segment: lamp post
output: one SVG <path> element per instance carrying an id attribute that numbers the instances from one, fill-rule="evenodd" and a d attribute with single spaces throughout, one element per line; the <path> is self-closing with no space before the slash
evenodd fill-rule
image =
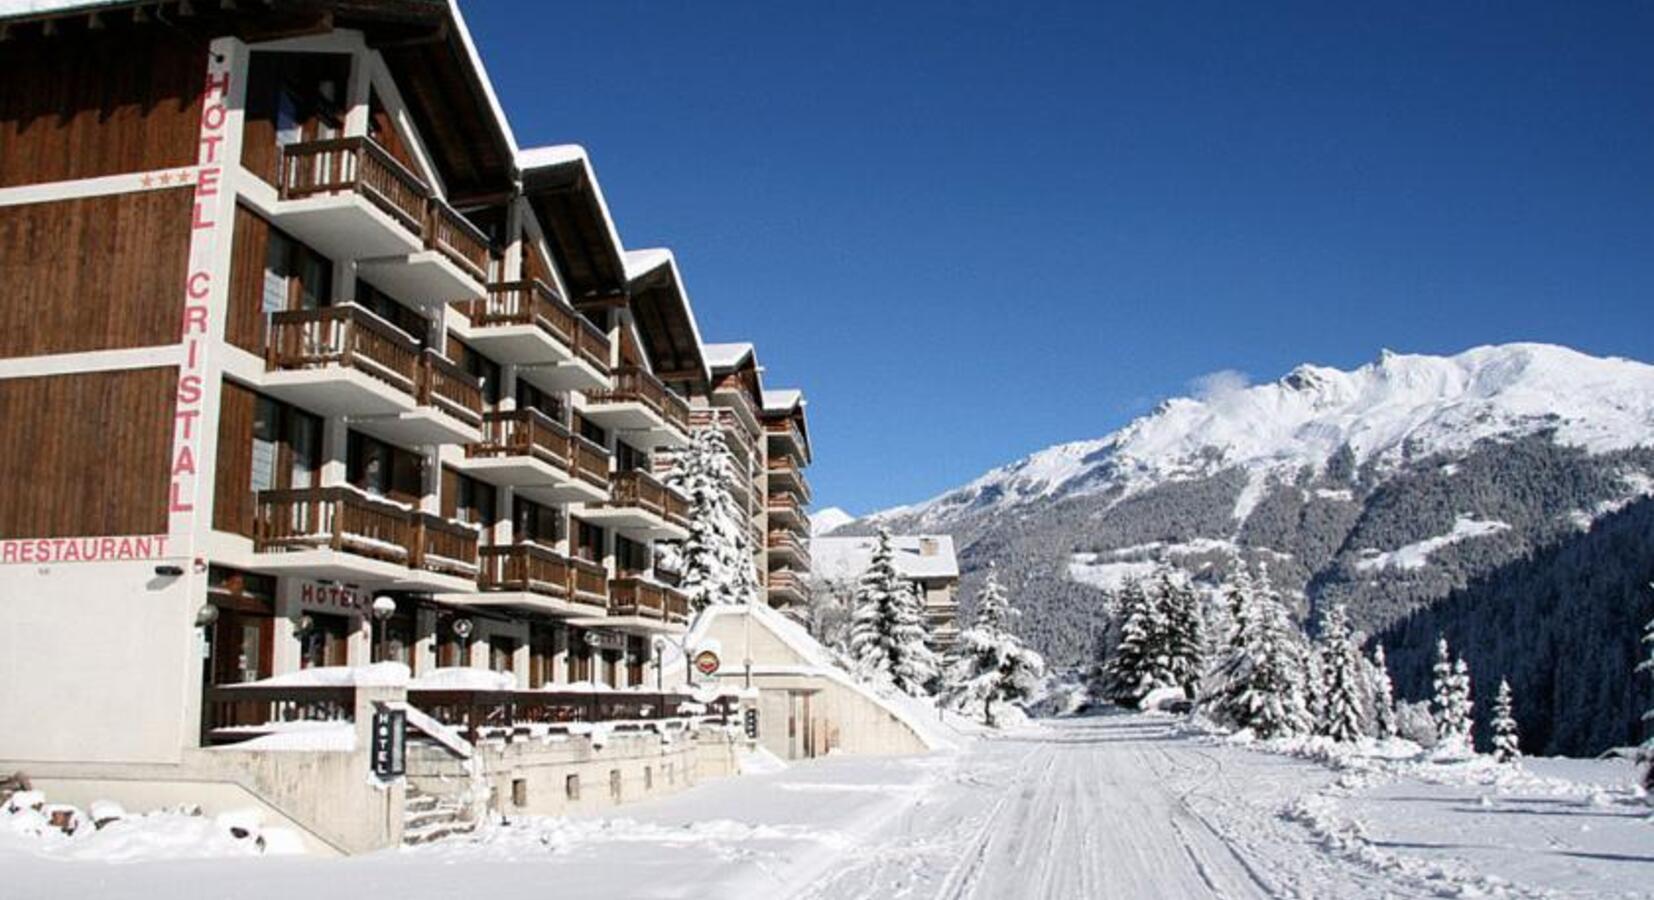
<path id="1" fill-rule="evenodd" d="M 374 630 L 378 633 L 374 640 L 376 651 L 373 655 L 377 657 L 376 661 L 381 662 L 385 661 L 385 637 L 386 621 L 397 611 L 397 604 L 394 598 L 388 595 L 381 594 L 374 598 L 371 605 L 371 612 Z"/>

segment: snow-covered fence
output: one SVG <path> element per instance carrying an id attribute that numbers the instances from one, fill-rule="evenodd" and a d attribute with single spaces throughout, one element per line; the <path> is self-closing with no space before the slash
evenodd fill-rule
<path id="1" fill-rule="evenodd" d="M 719 695 L 708 702 L 698 702 L 689 693 L 595 690 L 575 691 L 541 690 L 413 689 L 408 692 L 408 703 L 448 726 L 459 729 L 472 744 L 489 735 L 510 739 L 534 726 L 606 723 L 642 723 L 676 719 L 692 719 L 729 725 L 736 720 L 738 701 L 730 694 Z"/>

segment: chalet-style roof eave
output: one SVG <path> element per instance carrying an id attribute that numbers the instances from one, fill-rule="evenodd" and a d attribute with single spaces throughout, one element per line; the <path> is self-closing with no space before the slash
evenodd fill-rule
<path id="1" fill-rule="evenodd" d="M 633 317 L 639 324 L 643 342 L 657 373 L 666 380 L 694 382 L 703 389 L 709 389 L 713 378 L 706 356 L 695 314 L 674 254 L 666 247 L 624 251 L 624 266 Z"/>

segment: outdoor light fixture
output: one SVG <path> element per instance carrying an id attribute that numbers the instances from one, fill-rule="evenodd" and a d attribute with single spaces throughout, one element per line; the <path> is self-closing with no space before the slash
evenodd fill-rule
<path id="1" fill-rule="evenodd" d="M 474 627 L 473 622 L 468 618 L 460 618 L 453 621 L 450 626 L 452 632 L 462 640 L 466 639 L 472 634 Z"/>
<path id="2" fill-rule="evenodd" d="M 315 625 L 314 619 L 310 615 L 306 614 L 300 616 L 295 622 L 295 631 L 302 633 L 310 631 Z"/>
<path id="3" fill-rule="evenodd" d="M 179 577 L 184 574 L 184 570 L 181 566 L 169 564 L 155 566 L 154 572 L 157 576 L 166 577 Z"/>
<path id="4" fill-rule="evenodd" d="M 372 616 L 377 619 L 383 620 L 395 614 L 397 610 L 397 604 L 395 599 L 388 595 L 379 595 L 374 598 L 371 605 Z"/>
<path id="5" fill-rule="evenodd" d="M 216 605 L 209 603 L 198 609 L 195 619 L 196 626 L 204 628 L 210 626 L 218 620 L 219 616 L 219 611 Z"/>

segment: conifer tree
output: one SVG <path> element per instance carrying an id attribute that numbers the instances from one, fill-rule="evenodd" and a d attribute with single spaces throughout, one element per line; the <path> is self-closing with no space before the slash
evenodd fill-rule
<path id="1" fill-rule="evenodd" d="M 981 715 L 986 724 L 994 726 L 994 704 L 1024 700 L 1032 696 L 1044 671 L 1044 660 L 1038 653 L 1024 645 L 1012 628 L 1020 612 L 1007 601 L 991 564 L 978 598 L 976 614 L 972 626 L 961 634 L 956 656 L 947 674 L 947 701 L 951 707 L 967 715 Z"/>
<path id="2" fill-rule="evenodd" d="M 1289 622 L 1283 604 L 1269 583 L 1265 568 L 1255 585 L 1249 577 L 1237 576 L 1226 592 L 1239 611 L 1234 617 L 1236 624 L 1225 657 L 1214 674 L 1218 685 L 1207 703 L 1214 717 L 1238 728 L 1248 728 L 1263 739 L 1306 733 L 1312 725 L 1303 697 L 1302 674 L 1304 651 L 1297 629 Z"/>
<path id="3" fill-rule="evenodd" d="M 1639 747 L 1639 758 L 1645 765 L 1643 780 L 1643 786 L 1654 797 L 1654 731 Z M 1648 657 L 1637 665 L 1637 672 L 1647 671 L 1654 675 L 1654 619 L 1646 625 L 1642 641 L 1649 645 Z M 1642 716 L 1643 722 L 1654 722 L 1654 708 L 1650 708 Z M 1654 589 L 1654 583 L 1649 586 Z"/>
<path id="4" fill-rule="evenodd" d="M 1165 625 L 1165 652 L 1168 662 L 1168 670 L 1175 684 L 1182 687 L 1190 700 L 1196 697 L 1206 661 L 1206 648 L 1199 594 L 1186 579 L 1175 577 L 1172 568 L 1168 566 L 1162 568 L 1159 574 L 1157 596 L 1162 606 Z"/>
<path id="5" fill-rule="evenodd" d="M 1326 680 L 1318 731 L 1334 740 L 1342 742 L 1355 741 L 1366 733 L 1366 723 L 1363 711 L 1370 702 L 1361 659 L 1354 645 L 1344 607 L 1338 604 L 1324 614 L 1321 630 L 1321 654 L 1323 674 Z"/>
<path id="6" fill-rule="evenodd" d="M 1473 706 L 1468 668 L 1462 659 L 1452 659 L 1446 639 L 1442 637 L 1438 639 L 1436 663 L 1433 668 L 1433 690 L 1432 709 L 1436 723 L 1439 744 L 1444 750 L 1468 753 L 1472 750 L 1472 714 Z"/>
<path id="7" fill-rule="evenodd" d="M 1502 678 L 1499 687 L 1494 706 L 1494 715 L 1492 723 L 1494 752 L 1498 761 L 1502 763 L 1512 762 L 1520 757 L 1518 726 L 1513 716 L 1513 697 L 1508 681 Z"/>
<path id="8" fill-rule="evenodd" d="M 856 673 L 863 678 L 892 685 L 911 694 L 922 694 L 937 675 L 937 659 L 924 641 L 925 633 L 918 601 L 909 583 L 895 568 L 891 533 L 880 527 L 869 567 L 859 579 L 854 600 L 850 639 L 850 653 Z"/>
<path id="9" fill-rule="evenodd" d="M 734 461 L 721 433 L 715 428 L 696 429 L 688 446 L 671 454 L 672 465 L 663 481 L 688 497 L 688 537 L 679 547 L 682 569 L 680 588 L 688 595 L 692 608 L 697 611 L 714 604 L 733 604 L 759 602 L 761 591 L 747 519 L 728 488 L 729 480 L 737 476 Z"/>
<path id="10" fill-rule="evenodd" d="M 1387 668 L 1387 661 L 1383 645 L 1376 645 L 1369 667 L 1370 690 L 1372 699 L 1374 734 L 1381 739 L 1393 738 L 1398 735 L 1398 724 L 1395 704 L 1393 683 Z"/>
<path id="11" fill-rule="evenodd" d="M 1162 604 L 1141 580 L 1133 578 L 1125 581 L 1120 594 L 1120 640 L 1105 668 L 1104 678 L 1109 696 L 1118 702 L 1134 706 L 1153 690 L 1177 684 L 1166 650 L 1167 625 Z"/>

